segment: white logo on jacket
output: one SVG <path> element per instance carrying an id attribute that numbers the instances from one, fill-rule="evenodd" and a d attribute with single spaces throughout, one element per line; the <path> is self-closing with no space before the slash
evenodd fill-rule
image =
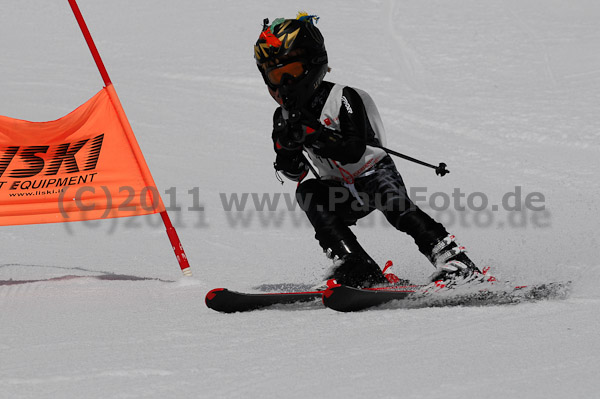
<path id="1" fill-rule="evenodd" d="M 353 112 L 351 107 L 346 97 L 344 96 L 342 96 L 342 101 L 348 113 L 348 114 L 352 114 Z"/>

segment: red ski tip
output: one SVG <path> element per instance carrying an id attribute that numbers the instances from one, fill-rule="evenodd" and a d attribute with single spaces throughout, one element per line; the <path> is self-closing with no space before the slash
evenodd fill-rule
<path id="1" fill-rule="evenodd" d="M 208 301 L 212 300 L 217 295 L 216 292 L 222 291 L 226 289 L 222 288 L 215 288 L 217 289 L 213 289 L 206 294 L 205 300 Z"/>

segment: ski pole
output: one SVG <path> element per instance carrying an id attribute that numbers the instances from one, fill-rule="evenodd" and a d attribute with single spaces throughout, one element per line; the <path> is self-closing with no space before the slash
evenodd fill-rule
<path id="1" fill-rule="evenodd" d="M 375 147 L 379 148 L 390 154 L 409 161 L 428 167 L 435 169 L 435 173 L 440 176 L 443 176 L 451 172 L 446 168 L 447 166 L 445 163 L 441 163 L 437 166 L 430 164 L 420 160 L 414 158 L 398 152 L 382 146 L 375 145 L 369 144 Z"/>
<path id="2" fill-rule="evenodd" d="M 321 178 L 317 171 L 311 163 L 305 158 L 307 164 L 310 170 L 316 178 L 317 180 L 321 180 Z"/>

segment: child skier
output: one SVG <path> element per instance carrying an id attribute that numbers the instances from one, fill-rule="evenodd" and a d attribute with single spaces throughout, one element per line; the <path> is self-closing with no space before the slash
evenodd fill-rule
<path id="1" fill-rule="evenodd" d="M 360 245 L 349 227 L 375 209 L 380 210 L 393 227 L 412 236 L 420 251 L 438 268 L 430 280 L 470 278 L 481 273 L 443 226 L 418 208 L 409 198 L 402 178 L 389 155 L 381 148 L 385 143 L 384 131 L 378 111 L 368 94 L 360 90 L 322 80 L 329 69 L 323 36 L 315 25 L 317 17 L 299 13 L 298 19 L 276 19 L 271 25 L 266 18 L 259 38 L 254 47 L 256 62 L 271 95 L 280 105 L 274 113 L 272 137 L 276 154 L 275 169 L 289 179 L 300 182 L 295 196 L 315 229 L 315 237 L 328 256 L 335 260 L 335 267 L 329 277 L 341 284 L 358 287 L 365 287 L 387 283 L 381 269 Z M 318 177 L 304 180 L 311 169 L 304 151 L 318 170 Z"/>

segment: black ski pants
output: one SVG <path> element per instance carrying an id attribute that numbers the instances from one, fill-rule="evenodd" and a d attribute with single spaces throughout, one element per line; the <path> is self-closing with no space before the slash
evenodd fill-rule
<path id="1" fill-rule="evenodd" d="M 356 239 L 349 227 L 376 209 L 384 214 L 388 222 L 398 230 L 408 234 L 414 239 L 420 251 L 429 258 L 434 245 L 449 234 L 443 225 L 437 222 L 424 212 L 410 200 L 404 183 L 391 158 L 387 155 L 362 177 L 357 178 L 354 182 L 355 192 L 342 182 L 325 179 L 308 179 L 298 186 L 296 194 L 299 205 L 306 213 L 315 230 L 315 236 L 324 250 L 330 247 L 341 240 Z"/>

